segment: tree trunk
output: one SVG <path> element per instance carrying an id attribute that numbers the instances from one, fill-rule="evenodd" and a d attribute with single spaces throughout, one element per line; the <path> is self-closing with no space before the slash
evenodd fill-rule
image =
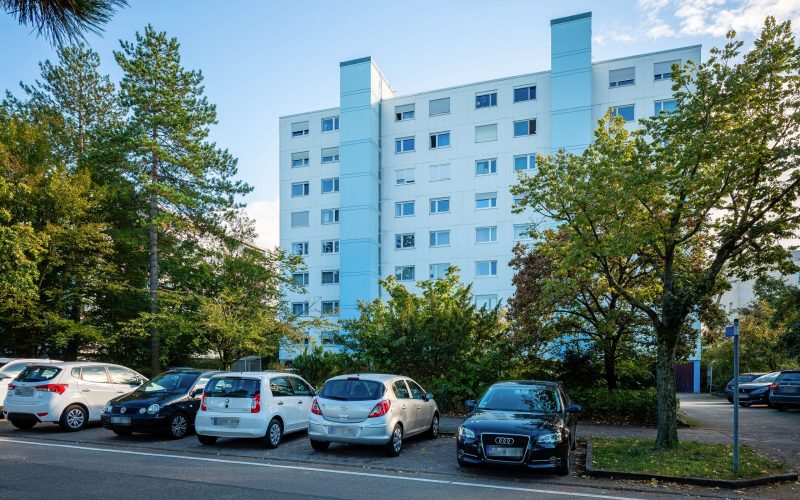
<path id="1" fill-rule="evenodd" d="M 657 343 L 657 383 L 658 405 L 658 424 L 656 444 L 659 448 L 672 448 L 678 446 L 677 423 L 677 402 L 675 376 L 676 343 L 673 339 L 677 338 L 677 334 L 659 332 Z"/>
<path id="2" fill-rule="evenodd" d="M 158 213 L 157 196 L 155 191 L 158 178 L 158 157 L 154 150 L 152 156 L 151 175 L 151 188 L 149 198 L 149 293 L 150 304 L 149 312 L 155 315 L 158 311 L 158 285 L 159 281 L 158 258 L 158 240 L 157 219 Z M 160 372 L 160 343 L 159 332 L 155 321 L 151 321 L 150 328 L 151 366 L 153 377 Z M 152 135 L 154 144 L 158 137 L 157 130 L 154 130 Z"/>
<path id="3" fill-rule="evenodd" d="M 617 389 L 616 357 L 616 351 L 614 347 L 608 347 L 604 353 L 604 359 L 605 377 L 608 391 L 611 392 Z"/>

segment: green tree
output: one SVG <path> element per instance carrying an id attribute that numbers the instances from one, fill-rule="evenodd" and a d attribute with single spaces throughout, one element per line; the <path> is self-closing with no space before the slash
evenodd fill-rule
<path id="1" fill-rule="evenodd" d="M 128 158 L 132 167 L 131 178 L 148 200 L 147 222 L 149 239 L 149 313 L 155 315 L 158 311 L 159 267 L 159 234 L 171 233 L 176 238 L 198 237 L 204 234 L 219 234 L 224 232 L 225 224 L 236 218 L 234 196 L 249 192 L 252 188 L 232 178 L 237 172 L 235 159 L 228 153 L 207 140 L 210 126 L 216 122 L 216 111 L 203 94 L 202 75 L 199 71 L 185 70 L 181 64 L 178 41 L 148 25 L 143 34 L 137 33 L 135 43 L 121 41 L 121 51 L 114 54 L 124 73 L 120 84 L 122 104 L 129 113 L 127 132 L 129 143 Z M 160 342 L 157 322 L 152 320 L 150 331 L 152 371 L 158 373 L 160 366 Z"/>
<path id="2" fill-rule="evenodd" d="M 85 31 L 101 34 L 103 25 L 110 20 L 116 9 L 127 5 L 127 0 L 0 0 L 0 7 L 9 14 L 16 18 L 21 25 L 31 26 L 38 35 L 42 35 L 55 44 L 60 45 L 68 40 L 76 41 L 82 39 Z"/>
<path id="3" fill-rule="evenodd" d="M 770 17 L 749 53 L 741 54 L 742 43 L 731 32 L 724 48 L 711 50 L 709 61 L 673 68 L 673 87 L 679 110 L 641 121 L 642 129 L 628 134 L 620 120 L 600 122 L 594 142 L 581 156 L 563 153 L 539 158 L 537 175 L 522 179 L 514 192 L 525 197 L 528 205 L 566 227 L 569 240 L 563 257 L 566 265 L 596 266 L 616 291 L 649 318 L 655 334 L 659 404 L 657 446 L 670 448 L 678 443 L 674 366 L 684 330 L 705 313 L 727 277 L 748 278 L 778 267 L 787 272 L 791 266 L 783 241 L 794 235 L 800 221 L 800 208 L 796 202 L 800 177 L 796 162 L 800 141 L 796 131 L 800 122 L 800 56 L 788 22 L 779 24 Z M 612 272 L 611 260 L 633 257 L 648 267 L 659 285 L 654 299 L 619 283 Z"/>

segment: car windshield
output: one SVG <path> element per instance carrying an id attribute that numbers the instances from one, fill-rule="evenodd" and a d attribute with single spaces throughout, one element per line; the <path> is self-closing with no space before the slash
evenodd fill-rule
<path id="1" fill-rule="evenodd" d="M 530 386 L 524 387 L 502 386 L 493 386 L 485 393 L 478 405 L 478 409 L 510 411 L 549 413 L 560 411 L 560 403 L 553 388 Z"/>
<path id="2" fill-rule="evenodd" d="M 773 382 L 777 377 L 780 373 L 781 372 L 773 372 L 759 377 L 751 381 L 754 383 L 760 383 Z"/>
<path id="3" fill-rule="evenodd" d="M 16 380 L 20 382 L 38 382 L 52 380 L 62 369 L 52 366 L 28 366 L 17 376 Z"/>
<path id="4" fill-rule="evenodd" d="M 218 378 L 210 380 L 206 386 L 204 393 L 208 397 L 245 398 L 253 398 L 256 394 L 260 393 L 260 380 L 248 378 L 228 377 L 223 378 Z"/>
<path id="5" fill-rule="evenodd" d="M 323 398 L 344 401 L 362 401 L 377 400 L 383 396 L 384 386 L 382 383 L 376 381 L 355 379 L 338 379 L 326 381 L 319 396 Z"/>
<path id="6" fill-rule="evenodd" d="M 194 382 L 197 378 L 197 374 L 187 373 L 166 372 L 157 376 L 137 389 L 137 392 L 149 393 L 156 392 L 172 392 L 176 393 L 188 391 L 192 386 Z"/>

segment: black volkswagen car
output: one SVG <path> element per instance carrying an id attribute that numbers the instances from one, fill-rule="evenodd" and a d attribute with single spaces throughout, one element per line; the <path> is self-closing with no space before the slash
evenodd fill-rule
<path id="1" fill-rule="evenodd" d="M 145 433 L 164 432 L 173 439 L 181 439 L 193 427 L 196 414 L 200 406 L 203 390 L 208 380 L 219 371 L 206 371 L 195 369 L 173 369 L 160 374 L 130 393 L 111 400 L 107 403 L 101 416 L 102 425 L 119 435 L 126 436 L 134 432 Z"/>
<path id="2" fill-rule="evenodd" d="M 470 400 L 465 404 L 473 409 L 458 429 L 457 442 L 457 460 L 460 466 L 475 464 L 487 464 L 524 467 L 534 469 L 554 469 L 558 474 L 565 475 L 569 473 L 570 463 L 570 452 L 575 446 L 577 418 L 580 406 L 572 403 L 559 383 L 538 381 L 504 381 L 492 385 L 477 403 Z"/>

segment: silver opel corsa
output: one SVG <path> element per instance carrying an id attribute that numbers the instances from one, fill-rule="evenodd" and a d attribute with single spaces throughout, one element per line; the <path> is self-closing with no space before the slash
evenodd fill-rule
<path id="1" fill-rule="evenodd" d="M 420 385 L 409 378 L 396 375 L 376 374 L 338 375 L 327 380 L 319 394 L 313 401 L 310 409 L 308 433 L 312 447 L 318 451 L 325 451 L 331 442 L 382 446 L 388 456 L 399 456 L 404 438 L 425 432 L 429 438 L 434 439 L 439 435 L 439 411 L 432 394 L 425 392 Z"/>

